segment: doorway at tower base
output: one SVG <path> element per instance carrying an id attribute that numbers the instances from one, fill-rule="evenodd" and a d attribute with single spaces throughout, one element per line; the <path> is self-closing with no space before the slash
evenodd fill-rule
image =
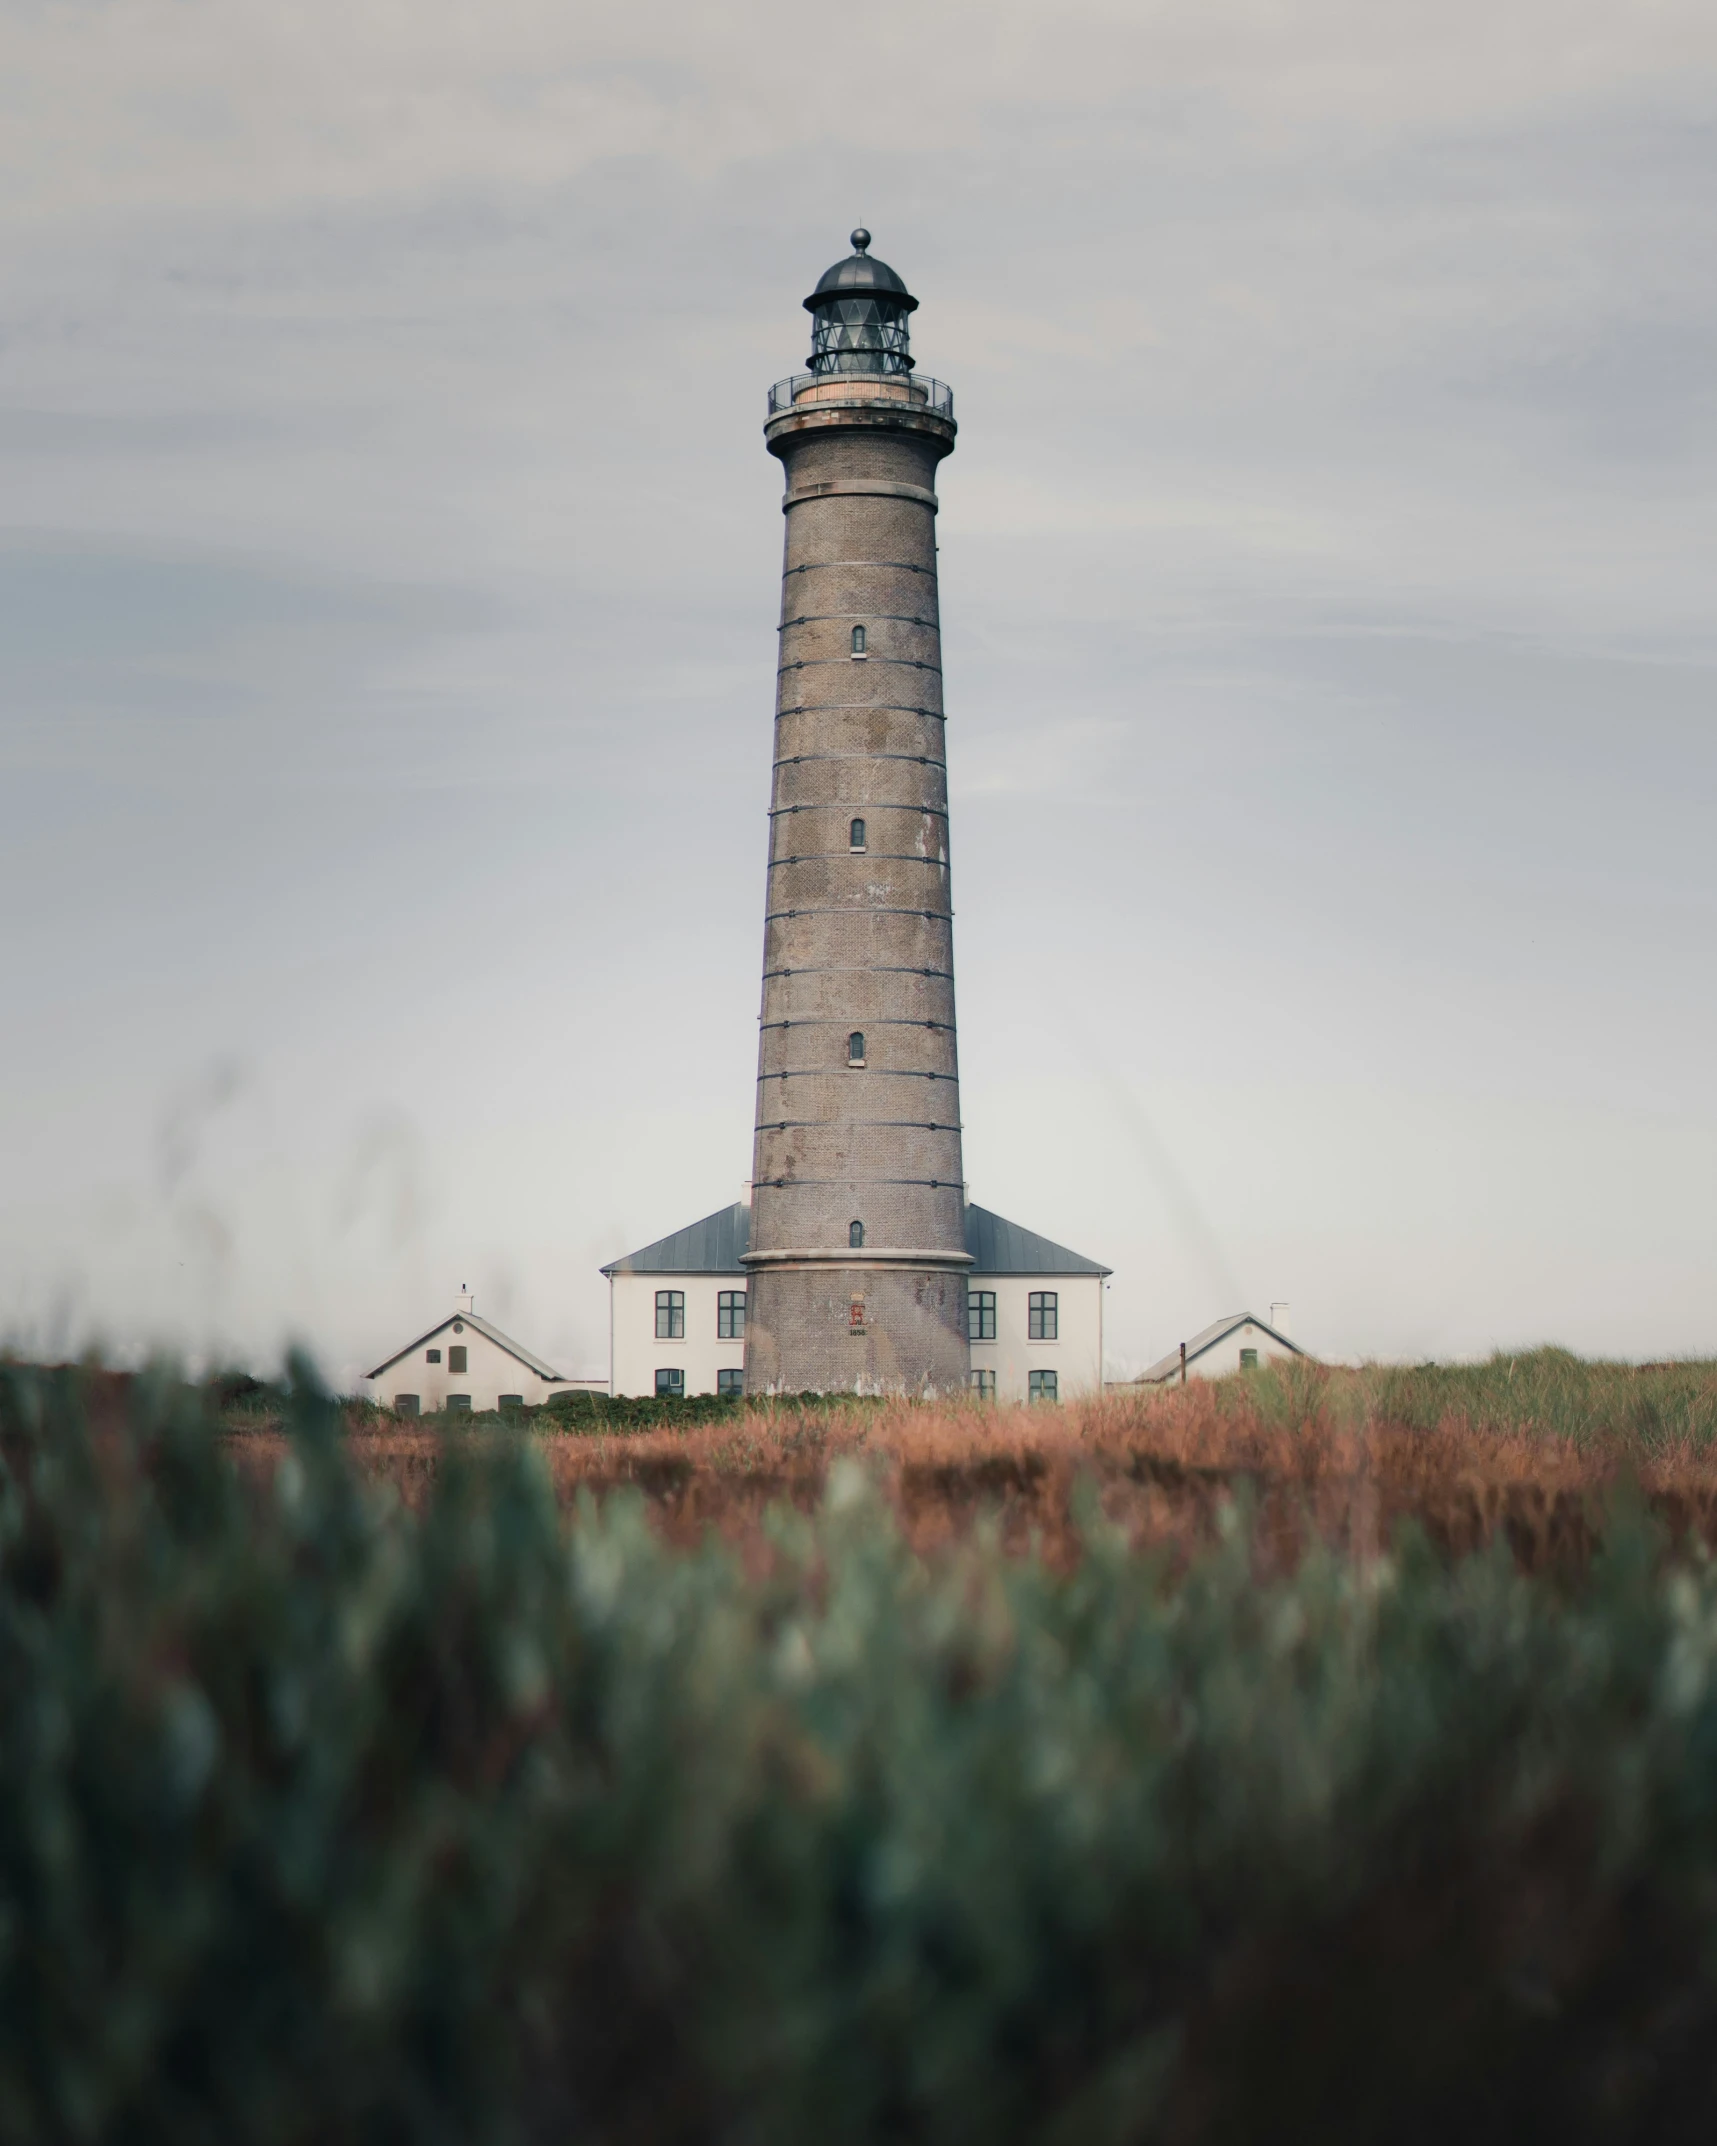
<path id="1" fill-rule="evenodd" d="M 749 1395 L 807 1391 L 920 1395 L 965 1393 L 972 1359 L 967 1334 L 967 1277 L 963 1268 L 906 1268 L 814 1262 L 801 1266 L 757 1266 L 749 1273 L 745 1388 Z"/>

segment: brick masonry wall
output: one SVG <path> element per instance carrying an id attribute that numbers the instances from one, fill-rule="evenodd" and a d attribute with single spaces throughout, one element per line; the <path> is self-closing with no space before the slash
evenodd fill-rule
<path id="1" fill-rule="evenodd" d="M 746 1360 L 748 1392 L 850 1391 L 875 1393 L 956 1390 L 966 1384 L 966 1283 L 962 1273 L 890 1267 L 870 1270 L 802 1267 L 752 1271 L 747 1291 L 766 1307 L 766 1324 L 748 1318 Z"/>
<path id="2" fill-rule="evenodd" d="M 936 466 L 953 445 L 952 423 L 895 402 L 864 402 L 864 382 L 854 379 L 851 407 L 822 406 L 771 420 L 768 443 L 785 465 L 787 507 L 758 1082 L 747 1346 L 747 1390 L 949 1390 L 966 1384 L 963 1182 L 954 999 L 949 841 L 933 498 Z M 864 1067 L 848 1064 L 848 1036 L 865 1036 Z M 848 1260 L 850 1224 L 864 1224 L 864 1252 Z M 853 818 L 865 820 L 865 849 L 850 846 Z M 865 655 L 853 657 L 852 628 L 865 627 Z"/>

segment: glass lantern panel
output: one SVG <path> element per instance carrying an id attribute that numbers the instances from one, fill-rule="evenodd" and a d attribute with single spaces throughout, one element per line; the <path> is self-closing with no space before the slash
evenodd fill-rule
<path id="1" fill-rule="evenodd" d="M 910 372 L 908 315 L 895 306 L 869 296 L 837 299 L 821 306 L 815 316 L 810 370 L 821 373 L 849 371 Z"/>

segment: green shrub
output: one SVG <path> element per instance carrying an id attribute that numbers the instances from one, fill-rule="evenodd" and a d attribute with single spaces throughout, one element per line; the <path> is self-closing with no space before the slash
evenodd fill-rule
<path id="1" fill-rule="evenodd" d="M 655 1396 L 611 1396 L 573 1390 L 555 1395 L 531 1414 L 536 1428 L 574 1430 L 587 1433 L 615 1433 L 684 1427 L 738 1416 L 745 1405 L 740 1398 L 705 1394 L 681 1397 Z"/>
<path id="2" fill-rule="evenodd" d="M 1664 1568 L 1642 1527 L 1618 1525 L 1589 1585 L 1562 1596 L 1487 1558 L 1449 1569 L 1411 1542 L 1370 1570 L 1318 1556 L 1269 1585 L 1250 1571 L 1244 1519 L 1175 1585 L 1090 1519 L 1087 1556 L 1069 1578 L 978 1541 L 931 1564 L 907 1554 L 857 1466 L 844 1463 L 816 1520 L 776 1518 L 777 1569 L 751 1577 L 719 1546 L 675 1554 L 626 1499 L 561 1517 L 531 1441 L 454 1442 L 419 1518 L 347 1470 L 334 1407 L 297 1368 L 291 1456 L 265 1488 L 221 1459 L 202 1400 L 162 1378 L 134 1388 L 129 1428 L 88 1431 L 77 1376 L 0 1375 L 0 2137 L 9 2142 L 615 2141 L 884 2142 L 1704 2140 L 1717 2102 L 1717 1579 L 1703 1563 Z"/>
<path id="3" fill-rule="evenodd" d="M 709 1394 L 683 1396 L 610 1396 L 583 1391 L 559 1392 L 530 1414 L 535 1429 L 563 1429 L 602 1434 L 684 1428 L 712 1422 L 737 1421 L 745 1414 L 811 1416 L 847 1415 L 883 1407 L 883 1401 L 839 1392 L 747 1399 Z"/>

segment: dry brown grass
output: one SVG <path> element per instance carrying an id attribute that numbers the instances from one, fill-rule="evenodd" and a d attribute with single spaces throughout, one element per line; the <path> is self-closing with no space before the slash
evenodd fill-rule
<path id="1" fill-rule="evenodd" d="M 1183 1554 L 1209 1539 L 1236 1494 L 1251 1498 L 1260 1555 L 1267 1565 L 1292 1564 L 1312 1539 L 1364 1556 L 1385 1547 L 1403 1520 L 1415 1520 L 1447 1554 L 1463 1554 L 1503 1534 L 1523 1567 L 1579 1568 L 1600 1537 L 1607 1505 L 1624 1484 L 1635 1485 L 1674 1538 L 1717 1544 L 1717 1442 L 1705 1436 L 1717 1389 L 1713 1367 L 1580 1366 L 1547 1352 L 1519 1388 L 1499 1364 L 1489 1375 L 1298 1370 L 1290 1377 L 1111 1392 L 1099 1401 L 1038 1410 L 895 1404 L 759 1409 L 720 1423 L 623 1435 L 533 1435 L 563 1499 L 637 1491 L 667 1538 L 690 1547 L 711 1529 L 752 1551 L 762 1548 L 764 1513 L 777 1504 L 808 1511 L 823 1499 L 832 1465 L 854 1459 L 874 1477 L 914 1547 L 932 1552 L 990 1516 L 1011 1550 L 1036 1545 L 1063 1566 L 1078 1555 L 1077 1486 L 1090 1483 L 1105 1515 L 1137 1545 Z M 418 1504 L 456 1434 L 477 1443 L 511 1433 L 394 1426 L 368 1415 L 352 1422 L 350 1449 L 359 1466 Z M 263 1429 L 231 1441 L 242 1467 L 267 1472 L 282 1448 L 280 1434 Z M 1639 1398 L 1654 1375 L 1672 1379 L 1672 1400 Z"/>

